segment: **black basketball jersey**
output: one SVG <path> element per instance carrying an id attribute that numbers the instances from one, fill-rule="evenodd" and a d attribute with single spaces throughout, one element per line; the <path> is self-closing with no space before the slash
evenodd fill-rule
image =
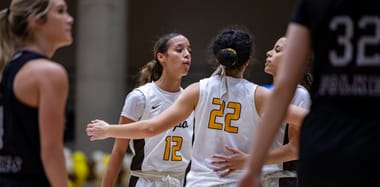
<path id="1" fill-rule="evenodd" d="M 380 99 L 380 0 L 299 0 L 296 9 L 292 22 L 300 24 L 307 27 L 311 33 L 314 56 L 313 68 L 313 84 L 311 92 L 312 103 L 311 110 L 304 120 L 301 130 L 298 169 L 299 182 L 300 186 L 379 186 L 378 180 L 379 176 L 378 167 L 380 167 L 379 157 L 380 135 L 379 113 Z"/>
<path id="2" fill-rule="evenodd" d="M 313 75 L 313 87 L 311 93 L 314 107 L 327 105 L 334 108 L 337 107 L 339 110 L 352 111 L 353 113 L 370 112 L 377 110 L 380 103 L 380 0 L 302 0 L 298 1 L 295 13 L 293 17 L 293 22 L 301 24 L 309 28 L 312 36 L 312 45 L 314 52 Z"/>
<path id="3" fill-rule="evenodd" d="M 40 140 L 38 114 L 38 108 L 28 106 L 19 101 L 15 96 L 13 88 L 15 76 L 25 64 L 34 59 L 47 58 L 37 53 L 26 51 L 19 51 L 14 56 L 9 64 L 7 64 L 2 76 L 1 88 L 4 111 L 4 117 L 3 124 L 0 128 L 0 149 L 0 178 L 8 178 L 25 181 L 33 181 L 34 184 L 40 186 L 50 186 L 42 165 L 40 154 Z"/>

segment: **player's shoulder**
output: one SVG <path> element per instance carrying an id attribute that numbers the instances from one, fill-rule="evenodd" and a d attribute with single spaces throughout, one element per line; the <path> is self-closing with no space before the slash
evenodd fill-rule
<path id="1" fill-rule="evenodd" d="M 48 59 L 37 59 L 30 61 L 27 65 L 26 69 L 25 70 L 29 75 L 33 75 L 34 80 L 35 79 L 42 84 L 46 83 L 47 84 L 53 84 L 59 86 L 63 86 L 68 84 L 68 75 L 66 70 L 63 65 Z"/>
<path id="2" fill-rule="evenodd" d="M 67 73 L 67 72 L 63 65 L 60 64 L 56 62 L 52 61 L 48 59 L 33 59 L 35 60 L 31 60 L 30 63 L 28 63 L 29 68 L 33 71 L 37 73 L 42 73 L 45 75 L 55 76 L 59 76 L 66 75 Z"/>

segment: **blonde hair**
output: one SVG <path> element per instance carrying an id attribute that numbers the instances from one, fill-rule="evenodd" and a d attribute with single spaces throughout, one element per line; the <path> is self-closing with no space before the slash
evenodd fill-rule
<path id="1" fill-rule="evenodd" d="M 27 20 L 29 15 L 35 14 L 36 18 L 42 22 L 46 22 L 47 18 L 47 14 L 52 4 L 51 0 L 12 0 L 10 7 L 0 11 L 0 72 L 2 72 L 7 63 L 10 61 L 11 57 L 15 52 L 18 48 L 22 47 L 24 41 L 33 37 L 31 32 L 29 29 Z"/>

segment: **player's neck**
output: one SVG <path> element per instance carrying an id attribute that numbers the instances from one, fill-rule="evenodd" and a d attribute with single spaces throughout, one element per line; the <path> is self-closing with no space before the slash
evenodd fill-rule
<path id="1" fill-rule="evenodd" d="M 180 91 L 181 81 L 181 79 L 177 80 L 169 79 L 165 78 L 161 78 L 155 82 L 160 89 L 170 92 L 176 92 Z"/>

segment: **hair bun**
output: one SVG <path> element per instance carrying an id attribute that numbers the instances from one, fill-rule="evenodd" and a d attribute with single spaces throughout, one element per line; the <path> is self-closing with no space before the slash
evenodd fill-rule
<path id="1" fill-rule="evenodd" d="M 236 50 L 232 48 L 224 48 L 226 49 L 222 49 L 217 53 L 216 57 L 219 62 L 220 63 L 225 66 L 229 67 L 233 67 L 237 64 L 238 58 Z"/>

